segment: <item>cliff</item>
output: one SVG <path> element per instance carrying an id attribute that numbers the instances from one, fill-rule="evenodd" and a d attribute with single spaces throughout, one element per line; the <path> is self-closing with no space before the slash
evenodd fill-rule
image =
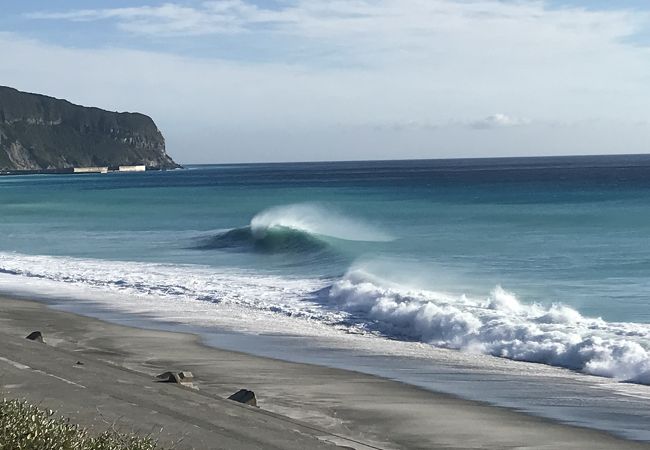
<path id="1" fill-rule="evenodd" d="M 168 169 L 180 167 L 166 154 L 164 138 L 151 118 L 143 114 L 110 112 L 98 108 L 75 105 L 67 101 L 41 95 L 22 92 L 12 88 L 0 86 L 0 170 L 37 170 L 92 166 L 145 165 L 151 168 Z"/>

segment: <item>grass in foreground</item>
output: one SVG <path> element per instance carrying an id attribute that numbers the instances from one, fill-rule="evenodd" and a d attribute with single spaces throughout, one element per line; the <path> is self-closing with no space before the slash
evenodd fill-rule
<path id="1" fill-rule="evenodd" d="M 71 424 L 68 419 L 55 416 L 54 411 L 40 409 L 23 401 L 3 399 L 0 405 L 0 450 L 160 450 L 155 441 L 148 437 L 141 437 L 130 434 L 125 434 L 114 431 L 106 431 L 98 436 L 91 436 L 86 429 L 78 425 Z"/>

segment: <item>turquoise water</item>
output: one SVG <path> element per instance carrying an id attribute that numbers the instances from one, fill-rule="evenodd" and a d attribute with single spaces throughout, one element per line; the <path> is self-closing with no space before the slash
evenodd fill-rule
<path id="1" fill-rule="evenodd" d="M 306 324 L 361 336 L 374 336 L 567 368 L 578 372 L 645 384 L 650 383 L 650 281 L 650 156 L 591 157 L 194 166 L 182 171 L 130 174 L 0 177 L 0 271 L 5 292 L 31 286 L 34 290 L 79 289 L 79 295 L 100 292 L 127 295 L 134 299 L 157 299 L 157 311 L 202 311 L 203 326 L 210 326 L 210 313 L 222 319 L 220 309 L 239 312 L 239 327 L 267 329 L 275 319 L 299 328 Z M 248 324 L 240 317 L 264 314 Z"/>

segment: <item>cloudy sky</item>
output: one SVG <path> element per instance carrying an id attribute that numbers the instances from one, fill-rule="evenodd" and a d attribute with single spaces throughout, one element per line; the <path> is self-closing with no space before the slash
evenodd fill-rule
<path id="1" fill-rule="evenodd" d="M 0 0 L 0 84 L 112 110 L 142 112 L 152 116 L 166 137 L 169 154 L 182 163 L 419 158 L 650 152 L 650 2 L 643 0 L 277 0 L 214 0 L 210 1 L 92 0 Z"/>

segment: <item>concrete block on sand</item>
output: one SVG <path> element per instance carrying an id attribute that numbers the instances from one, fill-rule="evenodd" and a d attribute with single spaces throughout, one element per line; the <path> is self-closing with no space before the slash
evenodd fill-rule
<path id="1" fill-rule="evenodd" d="M 161 382 L 165 382 L 181 384 L 192 384 L 194 377 L 192 373 L 188 371 L 174 372 L 168 371 L 163 373 L 156 376 L 157 380 Z"/>
<path id="2" fill-rule="evenodd" d="M 27 337 L 26 335 L 26 339 L 42 343 L 44 343 L 44 340 L 40 331 L 32 331 Z"/>
<path id="3" fill-rule="evenodd" d="M 246 404 L 257 407 L 256 397 L 254 392 L 246 389 L 241 389 L 227 398 L 229 399 L 237 402 Z"/>

